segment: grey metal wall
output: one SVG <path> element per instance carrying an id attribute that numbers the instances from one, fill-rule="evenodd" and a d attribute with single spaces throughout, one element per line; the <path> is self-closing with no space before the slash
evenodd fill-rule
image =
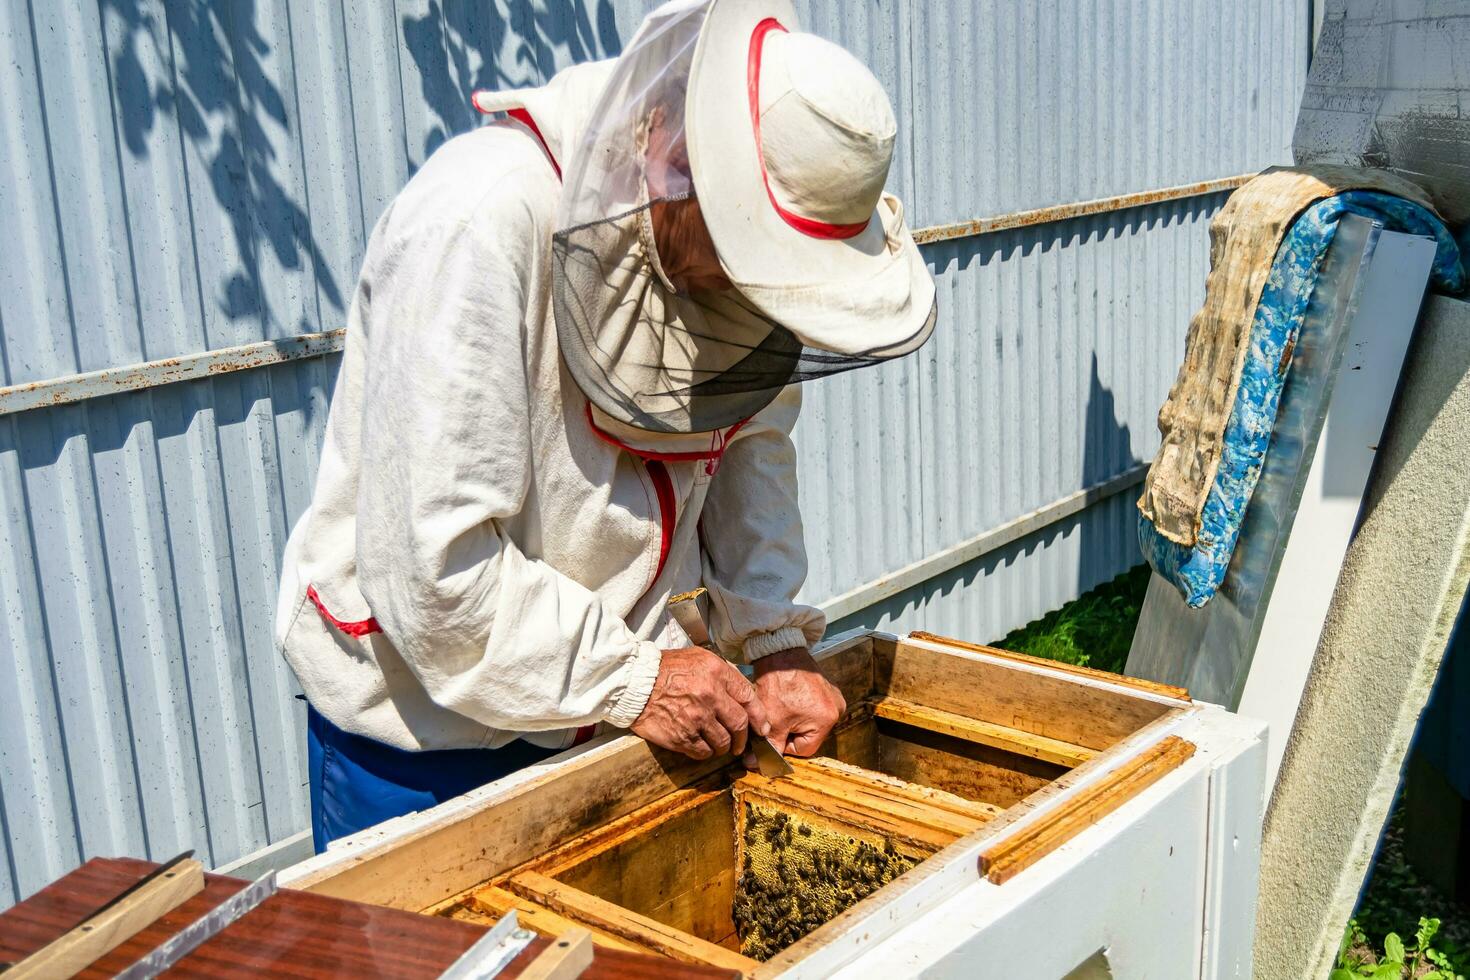
<path id="1" fill-rule="evenodd" d="M 0 18 L 0 386 L 340 327 L 367 233 L 384 204 L 439 142 L 475 123 L 465 97 L 470 88 L 532 84 L 571 61 L 617 53 L 646 5 L 604 0 L 181 0 L 5 1 Z M 0 417 L 0 738 L 0 906 L 95 854 L 166 855 L 190 845 L 216 865 L 302 829 L 306 813 L 299 702 L 269 639 L 275 575 L 288 527 L 308 501 L 335 367 L 331 356 Z M 927 246 L 940 286 L 942 321 L 934 342 L 913 359 L 811 386 L 799 436 L 814 601 L 852 590 L 1027 511 L 1124 471 L 1154 450 L 1153 414 L 1171 378 L 1204 276 L 1206 223 L 1221 199 L 1214 196 Z M 811 0 L 801 5 L 807 28 L 840 40 L 872 66 L 894 97 L 902 130 L 891 183 L 916 227 L 1238 174 L 1285 160 L 1307 58 L 1308 0 L 1090 0 L 1058 5 L 989 0 Z M 1132 563 L 1131 502 L 1122 494 L 851 617 L 992 639 Z"/>
<path id="2" fill-rule="evenodd" d="M 811 388 L 799 433 L 804 454 L 802 499 L 813 566 L 807 592 L 815 599 L 838 595 L 1150 458 L 1158 445 L 1154 417 L 1182 357 L 1184 331 L 1203 294 L 1208 221 L 1225 197 L 1218 195 L 931 245 L 924 249 L 938 277 L 942 320 L 933 341 L 913 359 Z M 1291 161 L 1290 139 L 1308 62 L 1310 3 L 1273 0 L 1091 0 L 1062 4 L 983 0 L 831 5 L 832 15 L 810 12 L 808 23 L 868 58 L 899 102 L 902 153 L 895 180 L 913 226 L 925 226 L 1232 176 Z M 930 629 L 977 640 L 994 639 L 1136 563 L 1131 500 L 1117 499 L 846 618 L 838 624 Z"/>
<path id="3" fill-rule="evenodd" d="M 929 246 L 925 250 L 937 275 L 945 314 L 933 341 L 910 363 L 885 370 L 910 372 L 901 410 L 910 423 L 904 437 L 891 439 L 852 484 L 856 502 L 841 495 L 842 474 L 821 471 L 803 501 L 810 541 L 823 540 L 825 561 L 809 587 L 816 596 L 834 595 L 1075 492 L 1109 480 L 1154 455 L 1158 438 L 1154 417 L 1183 356 L 1184 327 L 1202 300 L 1208 223 L 1224 194 Z M 1123 493 L 844 619 L 837 625 L 929 630 L 963 638 L 994 640 L 1140 561 L 1134 533 L 1134 493 Z M 827 404 L 802 418 L 804 445 L 817 446 L 815 462 L 848 445 L 841 440 L 825 443 L 819 434 L 866 415 L 860 395 L 833 387 L 812 401 Z M 852 444 L 865 453 L 873 443 L 861 428 Z M 853 388 L 876 380 L 879 391 L 887 379 L 853 379 Z"/>

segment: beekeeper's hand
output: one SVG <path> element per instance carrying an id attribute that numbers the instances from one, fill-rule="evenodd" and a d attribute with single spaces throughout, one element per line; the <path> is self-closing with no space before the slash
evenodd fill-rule
<path id="1" fill-rule="evenodd" d="M 715 653 L 697 646 L 663 651 L 661 665 L 647 703 L 630 730 L 651 743 L 699 760 L 729 753 L 738 756 L 744 752 L 748 733 L 752 729 L 763 735 L 771 730 L 766 711 L 752 686 L 734 666 Z"/>
<path id="2" fill-rule="evenodd" d="M 771 722 L 770 738 L 783 753 L 806 757 L 813 756 L 845 711 L 846 703 L 840 691 L 823 676 L 810 653 L 805 648 L 794 648 L 767 656 L 755 661 L 755 688 Z"/>

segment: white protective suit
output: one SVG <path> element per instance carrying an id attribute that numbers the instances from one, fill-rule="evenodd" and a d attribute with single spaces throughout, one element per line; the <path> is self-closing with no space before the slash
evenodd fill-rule
<path id="1" fill-rule="evenodd" d="M 339 728 L 407 749 L 496 747 L 523 735 L 540 746 L 567 746 L 601 722 L 626 729 L 639 716 L 653 687 L 663 649 L 689 644 L 664 611 L 668 595 L 704 585 L 710 590 L 710 635 L 723 651 L 750 659 L 816 642 L 826 625 L 819 610 L 793 602 L 806 571 L 790 433 L 800 402 L 794 386 L 747 423 L 714 433 L 658 436 L 620 424 L 591 408 L 560 362 L 551 306 L 551 245 L 562 170 L 611 66 L 607 62 L 566 69 L 544 88 L 504 94 L 497 108 L 524 107 L 540 136 L 522 122 L 502 122 L 451 140 L 434 153 L 384 213 L 372 233 L 354 298 L 313 501 L 287 542 L 277 616 L 277 639 L 312 705 Z"/>

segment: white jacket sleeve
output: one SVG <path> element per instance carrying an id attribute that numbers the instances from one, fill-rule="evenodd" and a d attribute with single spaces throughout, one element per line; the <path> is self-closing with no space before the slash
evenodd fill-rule
<path id="1" fill-rule="evenodd" d="M 796 452 L 789 434 L 800 406 L 800 390 L 793 386 L 782 393 L 775 403 L 742 428 L 727 449 L 712 480 L 702 515 L 704 583 L 709 592 L 711 638 L 725 653 L 738 653 L 748 662 L 787 649 L 815 645 L 825 630 L 825 616 L 816 608 L 793 601 L 807 574 L 806 556 L 797 497 Z"/>
<path id="2" fill-rule="evenodd" d="M 543 261 L 534 219 L 514 188 L 501 187 L 462 221 L 415 227 L 386 249 L 370 280 L 365 332 L 368 365 L 361 432 L 362 463 L 356 544 L 359 588 L 381 628 L 434 702 L 493 728 L 529 732 L 605 721 L 623 728 L 632 724 L 648 699 L 662 657 L 656 645 L 639 640 L 593 593 L 540 560 L 528 558 L 502 533 L 501 520 L 521 512 L 531 477 L 525 324 L 534 264 Z"/>

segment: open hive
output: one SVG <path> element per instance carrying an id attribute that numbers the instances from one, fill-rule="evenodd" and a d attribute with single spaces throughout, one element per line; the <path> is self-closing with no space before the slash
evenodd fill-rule
<path id="1" fill-rule="evenodd" d="M 741 967 L 750 965 L 733 954 L 762 961 L 831 919 L 943 846 L 989 819 L 997 809 L 944 793 L 908 785 L 830 760 L 796 761 L 795 775 L 773 781 L 756 774 L 721 773 L 615 821 L 454 900 L 438 912 L 465 917 L 498 916 L 513 907 L 530 926 L 558 930 L 564 919 L 580 922 L 610 944 L 658 951 L 683 959 Z"/>
<path id="2" fill-rule="evenodd" d="M 816 759 L 794 761 L 794 775 L 772 780 L 721 760 L 695 762 L 660 753 L 629 737 L 593 748 L 539 774 L 473 793 L 398 841 L 331 862 L 336 869 L 304 880 L 306 887 L 489 924 L 515 909 L 521 924 L 550 936 L 584 926 L 598 943 L 759 975 L 778 973 L 819 947 L 842 923 L 899 891 L 952 843 L 978 839 L 1046 794 L 1062 793 L 1073 770 L 1116 770 L 1119 778 L 1096 780 L 1035 832 L 1013 834 L 981 855 L 981 872 L 997 883 L 1020 871 L 1189 756 L 1189 743 L 1162 737 L 1145 750 L 1108 750 L 1153 724 L 1192 709 L 1181 691 L 1130 690 L 1127 682 L 948 641 L 867 637 L 821 656 L 822 670 L 841 688 L 851 707 Z"/>

